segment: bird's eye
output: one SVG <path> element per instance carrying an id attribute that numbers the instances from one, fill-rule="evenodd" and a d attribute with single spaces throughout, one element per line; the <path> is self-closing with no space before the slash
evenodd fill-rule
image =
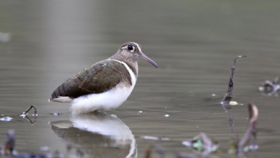
<path id="1" fill-rule="evenodd" d="M 127 46 L 128 50 L 133 50 L 133 46 L 131 45 L 129 45 Z"/>

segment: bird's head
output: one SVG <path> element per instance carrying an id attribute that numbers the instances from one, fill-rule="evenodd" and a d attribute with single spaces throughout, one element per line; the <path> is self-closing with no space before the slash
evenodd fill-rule
<path id="1" fill-rule="evenodd" d="M 140 45 L 134 42 L 127 42 L 123 44 L 121 45 L 123 46 L 121 46 L 116 54 L 119 54 L 120 55 L 126 59 L 130 59 L 137 60 L 139 57 L 145 60 L 154 66 L 154 67 L 158 68 L 158 65 L 152 60 L 143 53 Z"/>

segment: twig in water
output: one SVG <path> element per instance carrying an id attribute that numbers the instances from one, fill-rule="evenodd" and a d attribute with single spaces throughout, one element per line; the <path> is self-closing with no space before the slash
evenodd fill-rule
<path id="1" fill-rule="evenodd" d="M 33 105 L 32 105 L 25 111 L 24 111 L 22 115 L 19 116 L 23 116 L 21 117 L 25 118 L 32 124 L 34 124 L 36 122 L 37 114 L 37 110 L 35 106 Z M 28 116 L 28 112 L 33 108 L 34 108 L 34 114 L 33 115 L 35 119 L 34 120 L 33 122 Z"/>
<path id="2" fill-rule="evenodd" d="M 247 57 L 246 55 L 240 56 L 242 55 L 238 56 L 234 59 L 234 64 L 232 68 L 231 69 L 231 76 L 230 78 L 227 92 L 223 99 L 222 103 L 225 104 L 229 104 L 232 98 L 232 93 L 234 84 L 233 77 L 236 65 L 236 60 L 240 58 Z"/>
<path id="3" fill-rule="evenodd" d="M 248 104 L 249 118 L 249 125 L 241 140 L 238 140 L 238 137 L 233 138 L 232 142 L 231 149 L 236 155 L 236 157 L 240 158 L 244 158 L 244 152 L 248 151 L 248 149 L 254 150 L 258 148 L 258 147 L 256 144 L 256 136 L 257 132 L 256 128 L 258 115 L 258 110 L 256 106 L 254 104 L 250 103 Z M 253 141 L 252 145 L 248 146 L 244 146 L 249 142 L 251 136 L 253 137 Z"/>
<path id="4" fill-rule="evenodd" d="M 242 139 L 239 141 L 238 146 L 238 153 L 243 152 L 243 150 L 242 150 L 246 144 L 249 140 L 251 135 L 252 135 L 254 139 L 253 144 L 254 147 L 256 144 L 256 133 L 257 135 L 256 127 L 258 115 L 258 109 L 254 104 L 250 103 L 248 105 L 249 116 L 250 120 L 249 122 L 249 126 L 244 135 Z"/>
<path id="5" fill-rule="evenodd" d="M 28 115 L 28 113 L 33 107 L 34 109 L 34 113 L 37 114 L 37 110 L 35 106 L 33 105 L 32 105 L 24 112 L 23 113 L 23 114 Z"/>
<path id="6" fill-rule="evenodd" d="M 232 94 L 234 83 L 233 78 L 236 65 L 236 63 L 237 59 L 245 57 L 248 57 L 245 55 L 239 55 L 241 56 L 237 56 L 234 60 L 234 64 L 231 69 L 231 75 L 229 81 L 227 93 L 225 95 L 221 103 L 224 109 L 228 115 L 229 120 L 230 132 L 233 133 L 233 120 L 231 112 L 231 107 L 230 103 L 232 99 Z"/>

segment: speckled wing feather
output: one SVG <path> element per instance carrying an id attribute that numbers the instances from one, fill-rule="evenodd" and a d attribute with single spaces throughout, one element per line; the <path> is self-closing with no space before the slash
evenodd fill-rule
<path id="1" fill-rule="evenodd" d="M 113 60 L 104 60 L 93 65 L 89 68 L 82 71 L 72 78 L 69 79 L 61 85 L 52 93 L 50 101 L 51 100 L 52 100 L 59 97 L 60 96 L 66 96 L 72 98 L 76 98 L 83 95 L 92 94 L 96 94 L 104 92 L 109 90 L 113 88 L 122 81 L 130 84 L 131 86 L 131 78 L 129 73 L 124 65 L 120 62 Z"/>

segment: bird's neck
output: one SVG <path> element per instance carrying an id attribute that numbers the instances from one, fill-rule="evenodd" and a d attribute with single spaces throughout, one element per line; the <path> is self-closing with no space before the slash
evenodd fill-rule
<path id="1" fill-rule="evenodd" d="M 117 53 L 115 54 L 108 59 L 112 59 L 124 62 L 126 63 L 135 75 L 137 79 L 138 73 L 138 61 L 137 57 L 127 56 L 123 54 L 119 53 Z"/>

